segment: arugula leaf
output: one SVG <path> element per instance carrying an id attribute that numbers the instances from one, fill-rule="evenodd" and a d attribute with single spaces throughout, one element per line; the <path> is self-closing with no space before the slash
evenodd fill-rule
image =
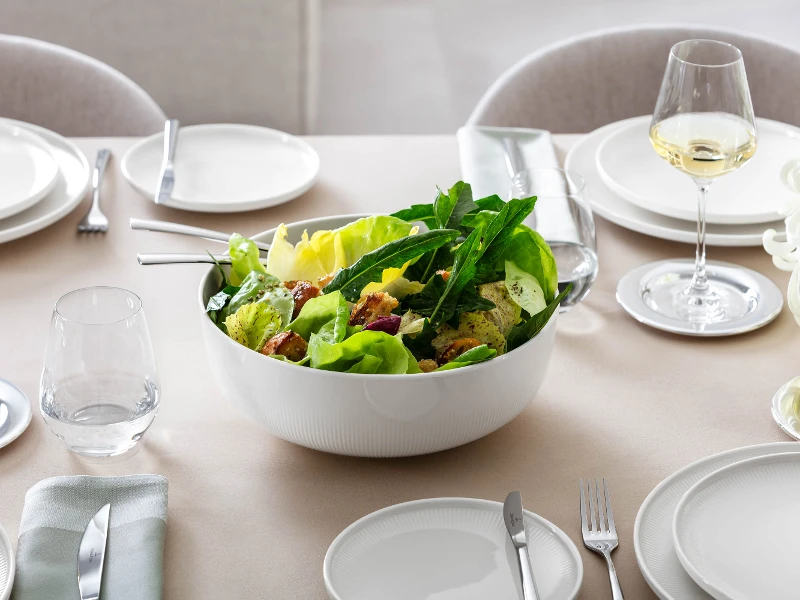
<path id="1" fill-rule="evenodd" d="M 481 210 L 489 210 L 497 212 L 501 211 L 503 207 L 506 204 L 497 194 L 476 200 L 475 201 L 476 206 Z"/>
<path id="2" fill-rule="evenodd" d="M 396 212 L 390 215 L 390 216 L 401 219 L 408 222 L 422 221 L 428 219 L 435 219 L 433 204 L 415 204 L 407 208 Z"/>
<path id="3" fill-rule="evenodd" d="M 403 304 L 415 313 L 430 317 L 439 300 L 444 293 L 446 285 L 441 275 L 436 274 L 431 278 L 422 291 L 417 294 L 406 297 Z M 497 306 L 489 299 L 481 297 L 477 292 L 474 285 L 466 285 L 458 297 L 455 313 L 459 314 L 467 312 L 492 310 Z"/>
<path id="4" fill-rule="evenodd" d="M 217 312 L 223 309 L 230 299 L 239 291 L 239 287 L 230 285 L 226 285 L 223 289 L 209 299 L 205 310 L 213 322 L 217 324 Z"/>
<path id="5" fill-rule="evenodd" d="M 480 283 L 502 279 L 498 273 L 498 265 L 511 241 L 516 229 L 532 211 L 536 202 L 536 196 L 524 199 L 511 199 L 486 227 L 483 239 L 483 244 L 477 266 L 476 279 Z"/>
<path id="6" fill-rule="evenodd" d="M 207 251 L 206 252 L 212 260 L 216 266 L 222 278 L 222 286 L 227 287 L 230 283 L 228 278 L 224 270 L 220 264 L 214 256 L 214 255 Z"/>
<path id="7" fill-rule="evenodd" d="M 525 321 L 513 327 L 507 338 L 507 351 L 510 351 L 520 346 L 534 337 L 547 323 L 550 319 L 560 303 L 572 288 L 571 282 L 545 309 L 529 318 Z"/>
<path id="8" fill-rule="evenodd" d="M 350 266 L 340 270 L 329 284 L 323 289 L 323 293 L 328 293 L 339 290 L 348 301 L 355 302 L 359 299 L 361 292 L 366 285 L 372 282 L 381 280 L 384 269 L 400 267 L 407 262 L 456 239 L 459 235 L 459 231 L 443 229 L 426 232 L 402 238 L 388 243 L 371 252 L 364 255 Z"/>
<path id="9" fill-rule="evenodd" d="M 409 335 L 403 335 L 402 340 L 407 349 L 410 350 L 414 357 L 418 360 L 429 358 L 431 359 L 435 357 L 435 350 L 432 345 L 432 340 L 438 335 L 436 330 L 431 324 L 427 318 L 423 323 L 423 330 L 413 336 Z"/>
<path id="10" fill-rule="evenodd" d="M 479 257 L 480 253 L 482 229 L 475 229 L 457 249 L 454 255 L 453 266 L 444 290 L 431 314 L 430 320 L 433 325 L 437 326 L 452 317 L 455 312 L 459 295 L 466 285 L 474 279 L 476 272 L 475 264 Z"/>
<path id="11" fill-rule="evenodd" d="M 464 215 L 471 211 L 476 209 L 477 205 L 473 202 L 471 186 L 459 180 L 450 190 L 448 194 L 444 194 L 440 189 L 433 206 L 435 217 L 439 228 L 443 229 L 447 228 L 452 229 L 458 228 Z"/>

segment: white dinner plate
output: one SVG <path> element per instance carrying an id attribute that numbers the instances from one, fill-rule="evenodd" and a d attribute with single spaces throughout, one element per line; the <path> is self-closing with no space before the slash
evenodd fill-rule
<path id="1" fill-rule="evenodd" d="M 696 227 L 694 223 L 661 215 L 644 209 L 629 202 L 613 192 L 603 183 L 596 166 L 596 153 L 599 146 L 606 137 L 617 129 L 641 117 L 637 117 L 601 127 L 577 142 L 571 149 L 566 157 L 565 168 L 574 171 L 585 178 L 587 185 L 587 194 L 594 212 L 612 222 L 628 229 L 653 237 L 692 244 L 696 243 Z M 763 232 L 770 227 L 781 231 L 784 227 L 783 221 L 758 225 L 707 225 L 706 243 L 713 246 L 761 246 Z M 690 187 L 689 194 L 693 193 Z"/>
<path id="2" fill-rule="evenodd" d="M 50 192 L 55 185 L 58 174 L 58 166 L 46 142 L 39 136 L 21 126 L 4 123 L 0 125 L 0 220 L 29 208 Z"/>
<path id="3" fill-rule="evenodd" d="M 314 149 L 301 139 L 283 132 L 258 126 L 230 124 L 209 124 L 183 127 L 179 131 L 174 163 L 175 173 L 175 188 L 168 206 L 198 212 L 240 212 L 268 207 L 283 203 L 300 196 L 315 183 L 319 170 L 319 158 Z M 149 199 L 153 199 L 159 182 L 163 152 L 163 132 L 138 142 L 126 152 L 121 163 L 122 172 L 131 185 Z"/>
<path id="4" fill-rule="evenodd" d="M 689 465 L 672 474 L 659 484 L 647 497 L 639 509 L 634 528 L 634 548 L 639 567 L 646 581 L 661 600 L 712 600 L 710 596 L 692 580 L 683 568 L 675 551 L 672 535 L 672 527 L 675 510 L 685 493 L 695 484 L 711 473 L 740 461 L 756 457 L 786 452 L 800 453 L 800 444 L 793 442 L 779 442 L 739 448 L 707 457 Z"/>
<path id="5" fill-rule="evenodd" d="M 686 571 L 697 583 L 717 600 L 796 600 L 800 595 L 800 582 L 798 578 L 798 541 L 800 537 L 800 454 L 793 452 L 749 459 L 721 469 L 698 482 L 686 493 L 676 509 L 673 524 L 673 538 L 677 554 Z"/>
<path id="6" fill-rule="evenodd" d="M 0 118 L 0 125 L 18 126 L 34 133 L 43 139 L 49 146 L 59 170 L 54 187 L 45 197 L 29 208 L 4 219 L 0 220 L 0 243 L 16 239 L 38 231 L 65 217 L 81 202 L 90 181 L 91 172 L 86 158 L 74 144 L 58 134 L 38 126 L 10 119 Z"/>
<path id="7" fill-rule="evenodd" d="M 0 525 L 0 600 L 8 600 L 12 591 L 15 574 L 15 558 L 10 539 L 4 529 Z"/>
<path id="8" fill-rule="evenodd" d="M 659 214 L 695 223 L 697 214 L 697 196 L 696 187 L 689 176 L 672 167 L 655 152 L 649 140 L 650 116 L 643 116 L 632 120 L 606 137 L 597 150 L 596 161 L 599 174 L 609 189 L 635 205 Z M 758 146 L 755 154 L 743 167 L 715 180 L 709 192 L 706 219 L 709 224 L 743 225 L 773 222 L 781 218 L 780 210 L 793 198 L 793 193 L 781 182 L 781 169 L 787 162 L 800 156 L 800 128 L 759 117 L 757 121 Z"/>
<path id="9" fill-rule="evenodd" d="M 517 556 L 503 522 L 502 503 L 469 498 L 436 498 L 403 503 L 380 510 L 364 517 L 346 528 L 331 544 L 324 561 L 324 578 L 329 596 L 334 600 L 487 600 L 517 600 L 521 597 Z M 582 563 L 576 547 L 560 529 L 538 515 L 525 510 L 525 525 L 532 566 L 541 600 L 565 600 L 575 598 L 580 588 L 583 572 Z"/>

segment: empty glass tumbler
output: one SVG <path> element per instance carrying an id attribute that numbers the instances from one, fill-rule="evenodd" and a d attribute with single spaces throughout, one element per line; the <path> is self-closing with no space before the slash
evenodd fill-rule
<path id="1" fill-rule="evenodd" d="M 52 318 L 40 386 L 40 408 L 47 426 L 74 452 L 94 456 L 111 456 L 125 452 L 136 444 L 155 418 L 160 400 L 159 382 L 148 329 L 140 298 L 127 290 L 111 287 L 92 287 L 69 292 L 57 301 Z"/>
<path id="2" fill-rule="evenodd" d="M 525 223 L 538 231 L 550 246 L 556 260 L 558 271 L 559 293 L 572 282 L 573 288 L 560 304 L 560 311 L 568 310 L 580 302 L 587 294 L 597 275 L 598 266 L 595 229 L 591 208 L 586 198 L 585 180 L 574 172 L 554 168 L 524 170 L 516 174 L 512 182 L 510 196 L 516 198 L 538 196 L 534 211 Z"/>

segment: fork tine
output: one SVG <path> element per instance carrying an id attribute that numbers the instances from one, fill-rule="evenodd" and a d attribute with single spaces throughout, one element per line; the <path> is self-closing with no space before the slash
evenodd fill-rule
<path id="1" fill-rule="evenodd" d="M 595 481 L 595 488 L 597 496 L 598 513 L 600 526 L 600 531 L 607 532 L 606 525 L 604 514 L 605 496 L 603 492 L 603 488 L 601 487 L 599 477 Z"/>
<path id="2" fill-rule="evenodd" d="M 596 516 L 595 495 L 592 487 L 592 480 L 588 478 L 588 491 L 590 506 L 591 531 L 596 532 L 598 531 L 597 527 Z"/>
<path id="3" fill-rule="evenodd" d="M 605 498 L 608 521 L 610 532 L 616 536 L 616 531 L 610 497 L 608 490 L 607 483 L 605 479 L 603 479 L 603 484 L 605 492 Z"/>
<path id="4" fill-rule="evenodd" d="M 584 483 L 582 478 L 580 481 L 580 505 L 581 521 L 582 531 L 585 535 L 589 530 L 588 519 L 586 509 L 585 492 L 585 488 Z"/>

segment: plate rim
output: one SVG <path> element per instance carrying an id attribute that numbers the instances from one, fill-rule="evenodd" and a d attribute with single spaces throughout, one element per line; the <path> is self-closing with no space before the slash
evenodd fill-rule
<path id="1" fill-rule="evenodd" d="M 37 125 L 9 118 L 0 117 L 0 123 L 12 123 L 32 131 L 38 135 L 42 135 L 46 138 L 51 136 L 61 144 L 65 150 L 74 156 L 82 166 L 84 175 L 84 182 L 81 190 L 71 197 L 66 194 L 63 202 L 51 212 L 7 230 L 0 230 L 0 243 L 12 241 L 35 233 L 53 224 L 67 216 L 80 204 L 84 197 L 91 181 L 91 172 L 87 158 L 79 148 L 70 140 L 53 131 Z M 58 163 L 58 177 L 65 177 Z M 12 216 L 19 216 L 23 211 Z"/>
<path id="2" fill-rule="evenodd" d="M 0 378 L 0 385 L 4 384 L 10 387 L 18 393 L 20 397 L 25 400 L 26 413 L 26 417 L 23 422 L 19 422 L 12 431 L 11 423 L 5 433 L 0 434 L 0 448 L 4 448 L 13 442 L 22 435 L 31 423 L 33 415 L 33 409 L 31 405 L 30 400 L 24 392 L 17 386 L 7 380 Z"/>
<path id="3" fill-rule="evenodd" d="M 0 208 L 0 220 L 13 216 L 33 206 L 49 194 L 55 186 L 58 180 L 60 173 L 60 165 L 55 157 L 49 144 L 37 133 L 21 125 L 4 122 L 0 122 L 0 129 L 4 130 L 13 136 L 14 132 L 18 131 L 22 132 L 22 137 L 27 139 L 28 142 L 34 145 L 44 152 L 50 160 L 51 168 L 52 172 L 47 183 L 34 193 L 24 200 L 4 209 Z"/>
<path id="4" fill-rule="evenodd" d="M 590 186 L 588 197 L 593 211 L 610 222 L 641 235 L 683 243 L 696 244 L 696 229 L 682 230 L 663 225 L 640 221 L 620 213 L 597 202 L 597 194 L 591 191 L 595 186 L 587 181 Z M 586 147 L 596 143 L 611 131 L 627 122 L 642 117 L 633 117 L 604 125 L 585 135 L 571 146 L 564 161 L 565 169 L 574 170 L 586 178 L 592 177 L 580 169 L 574 169 L 575 156 L 584 151 Z M 709 246 L 730 247 L 760 247 L 763 230 L 757 234 L 726 234 L 707 232 L 706 241 Z M 590 170 L 597 171 L 595 161 L 592 154 Z M 772 222 L 773 228 L 782 228 L 782 222 Z M 621 202 L 629 204 L 639 210 L 645 210 L 630 203 L 620 197 Z M 607 188 L 604 193 L 616 195 Z M 651 213 L 661 218 L 669 218 L 655 213 Z M 764 229 L 768 228 L 768 224 L 764 224 Z"/>
<path id="5" fill-rule="evenodd" d="M 646 198 L 630 190 L 614 179 L 602 165 L 601 154 L 612 139 L 621 135 L 652 120 L 652 115 L 643 115 L 629 120 L 629 122 L 609 133 L 598 146 L 595 155 L 596 168 L 599 176 L 603 183 L 612 192 L 624 200 L 647 211 L 667 217 L 691 223 L 696 223 L 696 214 L 661 204 L 651 204 L 647 202 Z M 707 211 L 706 223 L 717 225 L 765 225 L 783 220 L 782 216 L 779 211 L 765 212 L 750 216 L 722 215 Z M 792 125 L 766 118 L 756 117 L 756 124 L 759 129 L 763 127 L 781 135 L 792 138 L 800 142 L 800 129 Z"/>
<path id="6" fill-rule="evenodd" d="M 800 462 L 800 454 L 796 452 L 779 452 L 742 460 L 721 468 L 709 474 L 697 482 L 684 494 L 675 510 L 672 521 L 673 546 L 681 564 L 691 578 L 703 589 L 715 598 L 722 600 L 736 600 L 705 578 L 687 556 L 680 543 L 679 522 L 689 503 L 698 492 L 718 480 L 729 477 L 731 473 L 763 463 L 791 461 L 792 462 Z"/>
<path id="7" fill-rule="evenodd" d="M 371 523 L 395 512 L 401 512 L 421 506 L 443 504 L 456 504 L 474 508 L 491 509 L 497 511 L 501 516 L 503 506 L 501 502 L 477 498 L 459 497 L 438 497 L 419 499 L 395 504 L 379 509 L 361 517 L 349 525 L 338 534 L 328 548 L 323 561 L 323 574 L 326 590 L 332 600 L 348 600 L 338 594 L 333 585 L 331 573 L 331 564 L 335 555 L 347 539 Z M 583 564 L 577 546 L 560 528 L 550 521 L 539 515 L 528 510 L 524 510 L 525 516 L 549 530 L 561 541 L 571 554 L 577 567 L 575 584 L 569 594 L 568 600 L 574 600 L 581 589 L 584 573 Z"/>
<path id="8" fill-rule="evenodd" d="M 258 125 L 233 123 L 210 123 L 189 125 L 181 128 L 179 133 L 189 131 L 232 130 L 257 132 L 272 138 L 283 138 L 313 159 L 312 173 L 302 184 L 291 190 L 273 197 L 222 204 L 217 202 L 199 203 L 183 199 L 171 198 L 164 206 L 187 211 L 209 213 L 226 213 L 243 212 L 276 206 L 297 198 L 309 190 L 318 181 L 320 172 L 320 158 L 316 150 L 305 140 L 298 136 L 275 129 Z M 137 192 L 152 202 L 156 189 L 150 190 L 137 181 L 130 169 L 131 157 L 142 151 L 142 147 L 164 138 L 163 131 L 140 139 L 125 151 L 120 162 L 120 168 L 124 178 Z"/>
<path id="9" fill-rule="evenodd" d="M 706 456 L 684 466 L 670 474 L 656 485 L 647 496 L 640 506 L 635 520 L 633 533 L 634 549 L 637 565 L 645 580 L 656 595 L 663 600 L 681 600 L 670 595 L 656 579 L 650 569 L 643 555 L 641 536 L 641 528 L 653 503 L 663 494 L 665 489 L 673 485 L 675 481 L 695 469 L 701 468 L 711 462 L 722 458 L 733 457 L 738 454 L 746 454 L 763 450 L 764 454 L 760 453 L 754 456 L 762 456 L 780 453 L 772 450 L 795 448 L 800 453 L 800 444 L 793 441 L 778 441 L 740 447 L 727 450 Z M 754 457 L 752 455 L 742 459 L 735 459 L 732 464 Z"/>
<path id="10" fill-rule="evenodd" d="M 9 600 L 14 585 L 16 566 L 16 559 L 10 537 L 1 524 L 0 526 L 0 544 L 5 550 L 9 558 L 8 563 L 9 575 L 4 589 L 0 588 L 0 600 Z"/>

